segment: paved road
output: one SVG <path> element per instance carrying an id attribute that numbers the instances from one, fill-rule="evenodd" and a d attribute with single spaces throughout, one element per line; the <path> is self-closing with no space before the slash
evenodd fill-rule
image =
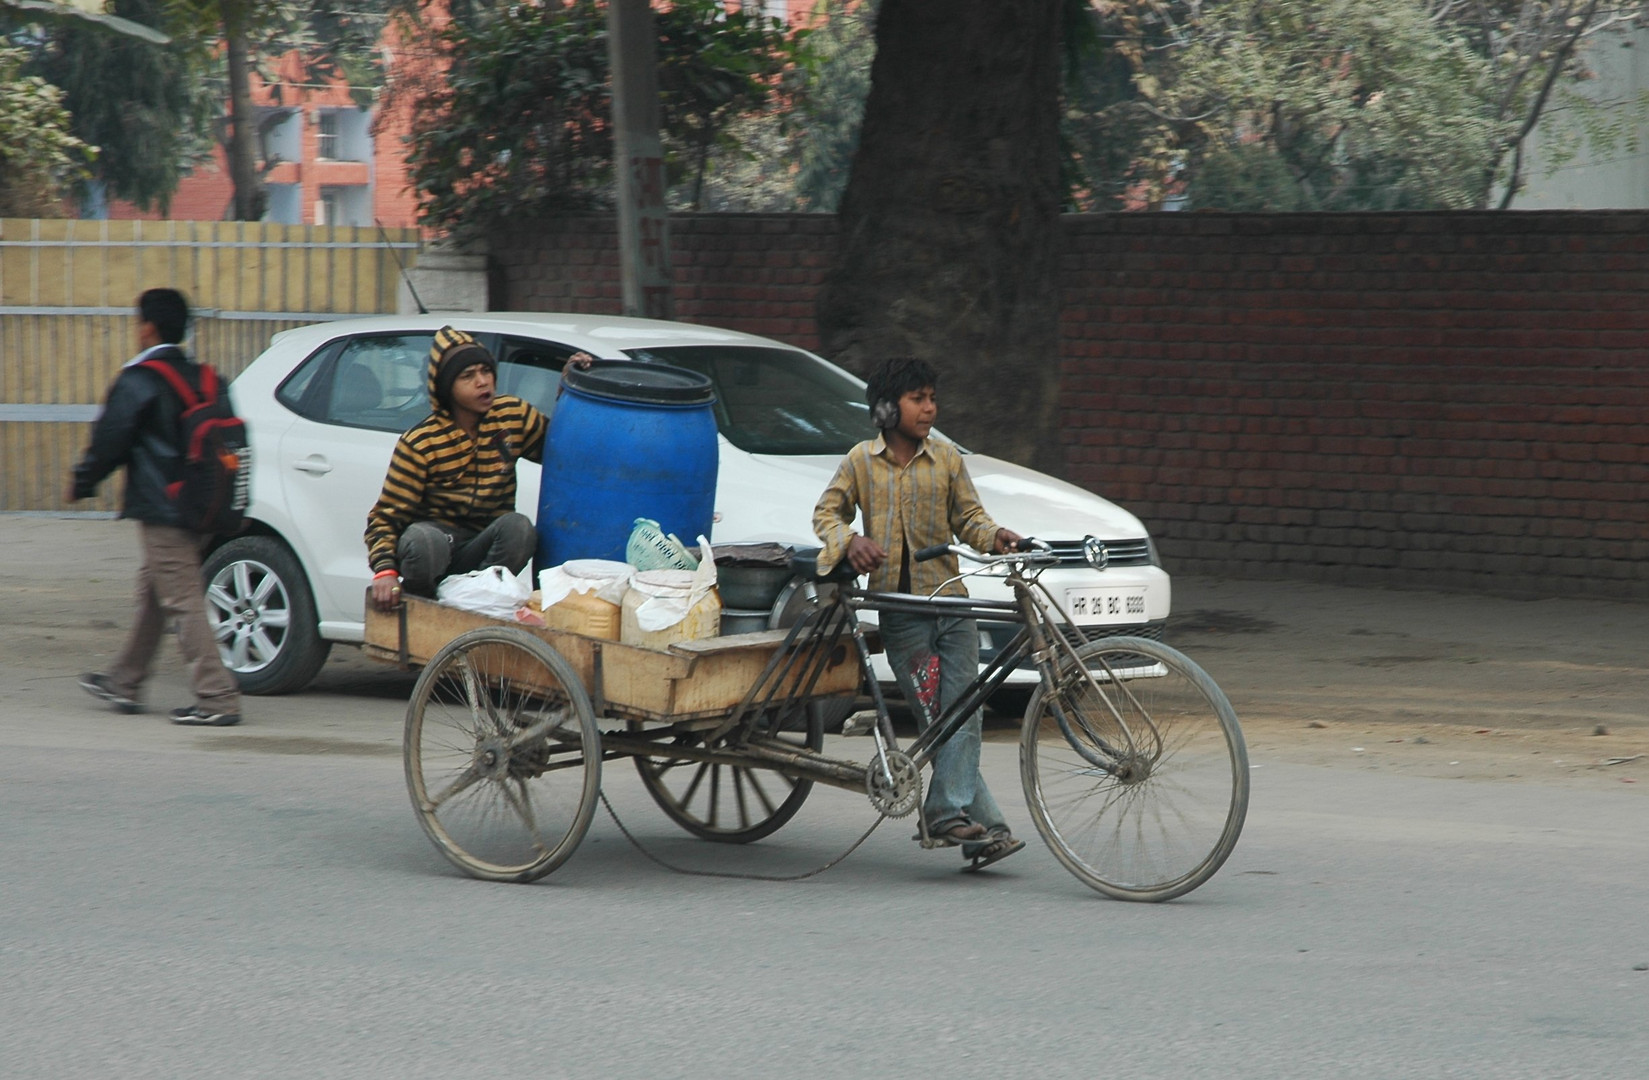
<path id="1" fill-rule="evenodd" d="M 1649 945 L 1642 916 L 1649 879 L 1649 800 L 1611 766 L 1561 780 L 1475 781 L 1443 777 L 1308 742 L 1354 732 L 1271 723 L 1254 747 L 1254 798 L 1245 836 L 1225 870 L 1200 891 L 1166 906 L 1122 905 L 1085 890 L 1037 843 L 1024 814 L 1011 741 L 987 745 L 987 775 L 1032 846 L 989 874 L 959 875 L 956 854 L 919 852 L 902 823 L 888 823 L 838 869 L 800 884 L 776 884 L 671 875 L 637 856 L 604 814 L 568 866 L 534 886 L 485 885 L 451 871 L 416 828 L 399 774 L 399 721 L 410 679 L 343 650 L 312 693 L 250 702 L 244 728 L 207 732 L 98 711 L 72 677 L 117 647 L 130 571 L 125 526 L 0 518 L 0 611 L 0 1004 L 0 1077 L 36 1077 L 901 1076 L 1370 1077 L 1636 1077 L 1649 1072 Z M 861 799 L 822 789 L 776 837 L 746 849 L 702 845 L 669 826 L 625 766 L 612 765 L 606 785 L 621 816 L 660 856 L 705 869 L 778 873 L 807 870 L 842 850 L 872 819 Z M 1182 609 L 1230 611 L 1263 605 L 1230 583 L 1180 583 Z M 1307 589 L 1325 611 L 1404 605 L 1402 594 Z M 157 705 L 183 693 L 175 668 L 158 685 Z M 1633 613 L 1603 604 L 1594 615 L 1631 621 Z"/>

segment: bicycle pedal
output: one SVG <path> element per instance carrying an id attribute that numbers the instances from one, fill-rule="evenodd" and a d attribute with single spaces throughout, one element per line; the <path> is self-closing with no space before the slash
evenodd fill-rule
<path id="1" fill-rule="evenodd" d="M 911 839 L 918 842 L 923 849 L 928 850 L 961 846 L 958 842 L 945 837 L 933 836 L 924 837 L 921 833 L 912 835 Z"/>
<path id="2" fill-rule="evenodd" d="M 867 710 L 854 713 L 844 720 L 841 734 L 845 736 L 860 736 L 869 734 L 876 726 L 878 718 L 876 711 Z"/>

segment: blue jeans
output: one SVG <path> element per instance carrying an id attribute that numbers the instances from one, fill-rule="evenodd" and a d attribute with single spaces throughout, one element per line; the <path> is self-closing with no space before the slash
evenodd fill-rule
<path id="1" fill-rule="evenodd" d="M 914 671 L 936 655 L 939 660 L 939 691 L 929 714 L 935 720 L 946 705 L 959 698 L 978 672 L 979 637 L 975 620 L 884 612 L 879 616 L 880 631 L 886 655 L 912 712 L 920 716 Z M 924 818 L 931 827 L 962 815 L 992 830 L 1006 827 L 1003 816 L 979 770 L 982 736 L 982 715 L 977 709 L 954 735 L 937 749 L 923 808 Z"/>

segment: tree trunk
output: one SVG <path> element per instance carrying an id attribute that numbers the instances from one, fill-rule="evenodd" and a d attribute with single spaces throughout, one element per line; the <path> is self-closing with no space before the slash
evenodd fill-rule
<path id="1" fill-rule="evenodd" d="M 233 0 L 222 5 L 226 63 L 230 89 L 230 126 L 226 149 L 233 188 L 233 220 L 260 221 L 267 206 L 267 195 L 257 169 L 257 128 L 251 94 L 245 13 L 241 5 Z"/>
<path id="2" fill-rule="evenodd" d="M 1060 0 L 883 0 L 877 22 L 877 47 L 860 141 L 840 210 L 841 248 L 818 305 L 820 334 L 826 353 L 862 375 L 887 355 L 918 355 L 935 364 L 942 374 L 940 428 L 967 447 L 1058 473 L 1064 468 L 1053 424 L 1058 392 L 1059 299 L 1056 284 L 1059 201 Z"/>

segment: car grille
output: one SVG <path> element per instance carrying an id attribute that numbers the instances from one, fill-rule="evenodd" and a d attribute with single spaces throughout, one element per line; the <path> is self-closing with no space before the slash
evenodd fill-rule
<path id="1" fill-rule="evenodd" d="M 1149 540 L 1144 537 L 1135 539 L 1102 540 L 1108 557 L 1107 565 L 1114 566 L 1152 565 Z M 1088 566 L 1083 553 L 1083 539 L 1046 541 L 1059 559 L 1059 566 Z"/>
<path id="2" fill-rule="evenodd" d="M 1162 640 L 1165 621 L 1159 621 L 1143 624 L 1079 627 L 1060 623 L 1061 634 L 1074 646 L 1107 637 L 1129 636 L 1158 641 Z M 982 637 L 988 637 L 990 645 L 981 642 L 981 662 L 987 662 L 994 657 L 999 649 L 1009 643 L 1019 628 L 1018 624 L 982 621 L 977 624 Z M 1024 667 L 1035 666 L 1028 659 L 1019 666 Z"/>
<path id="3" fill-rule="evenodd" d="M 1164 622 L 1160 621 L 1152 623 L 1128 625 L 1079 627 L 1061 623 L 1060 629 L 1067 640 L 1074 644 L 1081 644 L 1106 637 L 1121 636 L 1139 637 L 1158 641 L 1162 640 Z"/>

